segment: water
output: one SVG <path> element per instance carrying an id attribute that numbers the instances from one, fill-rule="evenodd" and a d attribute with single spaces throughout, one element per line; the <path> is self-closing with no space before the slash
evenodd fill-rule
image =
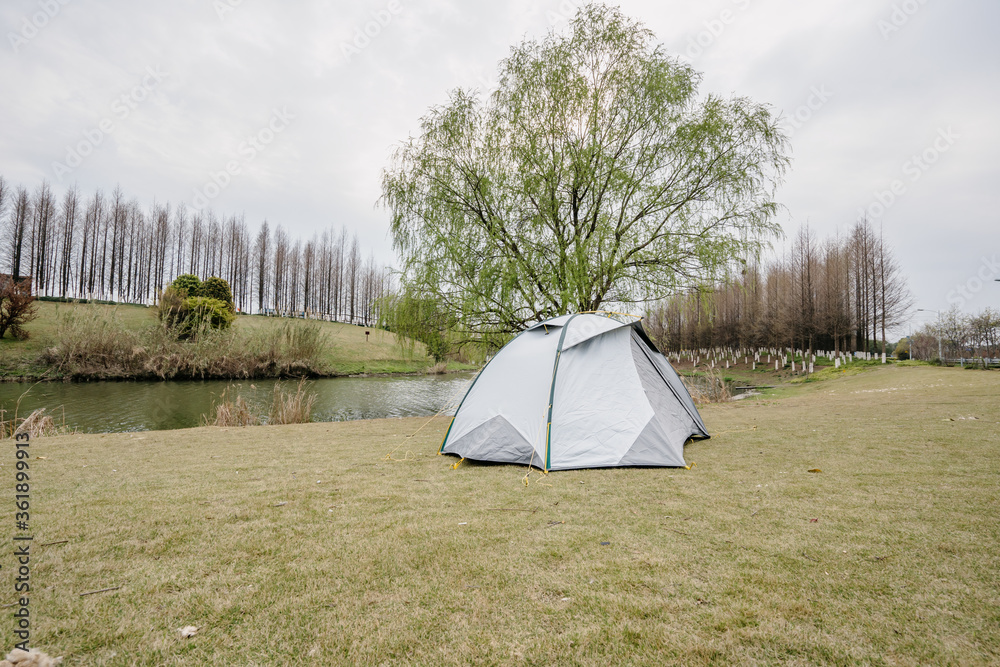
<path id="1" fill-rule="evenodd" d="M 57 423 L 82 432 L 120 432 L 185 428 L 201 425 L 201 416 L 213 412 L 213 405 L 227 387 L 235 387 L 252 404 L 265 406 L 256 413 L 269 407 L 275 380 L 237 382 L 223 381 L 46 383 L 0 383 L 0 410 L 5 410 L 4 419 L 12 419 L 18 398 L 27 391 L 17 409 L 18 416 L 25 417 L 37 408 L 44 407 Z M 317 379 L 309 383 L 309 391 L 318 394 L 312 413 L 314 421 L 335 421 L 395 417 L 430 416 L 439 413 L 452 415 L 474 374 L 463 373 L 435 376 L 344 378 Z M 294 391 L 295 383 L 286 380 L 284 389 Z"/>

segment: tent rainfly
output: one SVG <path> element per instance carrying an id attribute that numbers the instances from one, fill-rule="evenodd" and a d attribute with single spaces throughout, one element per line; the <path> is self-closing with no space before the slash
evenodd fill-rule
<path id="1" fill-rule="evenodd" d="M 625 466 L 684 466 L 683 447 L 688 438 L 709 438 L 707 430 L 681 379 L 642 329 L 641 322 L 625 323 L 595 313 L 560 316 L 529 327 L 501 349 L 477 376 L 460 404 L 439 452 L 476 460 L 530 465 L 546 470 Z"/>

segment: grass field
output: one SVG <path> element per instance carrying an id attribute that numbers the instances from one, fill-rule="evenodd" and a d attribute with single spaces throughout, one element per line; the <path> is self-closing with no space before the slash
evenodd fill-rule
<path id="1" fill-rule="evenodd" d="M 433 359 L 428 357 L 424 345 L 418 342 L 411 348 L 399 345 L 395 335 L 380 329 L 338 323 L 318 322 L 328 339 L 329 344 L 321 361 L 332 375 L 349 375 L 367 373 L 401 373 L 418 372 L 433 364 Z M 37 360 L 44 349 L 55 344 L 58 323 L 61 317 L 71 312 L 90 311 L 113 313 L 126 328 L 135 329 L 156 325 L 154 311 L 143 306 L 123 305 L 118 306 L 38 302 L 39 317 L 25 327 L 32 336 L 26 341 L 15 341 L 8 336 L 0 340 L 0 378 L 39 378 L 49 370 Z M 234 324 L 236 330 L 256 330 L 279 327 L 291 321 L 302 325 L 302 321 L 254 316 L 238 316 Z M 365 331 L 371 334 L 366 338 Z"/>
<path id="2" fill-rule="evenodd" d="M 686 447 L 690 469 L 604 469 L 529 475 L 521 467 L 481 465 L 435 456 L 448 421 L 416 419 L 42 438 L 31 444 L 32 644 L 75 665 L 584 664 L 746 664 L 983 665 L 1000 663 L 1000 373 L 928 367 L 888 367 L 701 409 L 713 437 Z M 0 588 L 12 604 L 14 556 L 0 556 Z M 12 497 L 13 444 L 7 440 L 1 458 Z M 6 502 L 1 520 L 13 531 L 12 502 Z M 196 637 L 180 639 L 178 627 L 201 627 Z M 10 641 L 14 620 L 7 614 L 0 635 Z"/>

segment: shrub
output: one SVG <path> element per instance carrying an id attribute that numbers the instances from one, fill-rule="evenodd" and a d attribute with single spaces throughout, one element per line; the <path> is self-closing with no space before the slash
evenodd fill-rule
<path id="1" fill-rule="evenodd" d="M 14 338 L 21 339 L 27 339 L 30 335 L 22 326 L 37 318 L 37 307 L 34 303 L 34 298 L 31 294 L 31 279 L 23 279 L 17 282 L 10 275 L 0 275 L 0 338 L 2 338 L 9 328 Z"/>
<path id="2" fill-rule="evenodd" d="M 175 289 L 183 291 L 186 297 L 200 296 L 199 291 L 201 284 L 200 278 L 192 274 L 183 274 L 174 279 L 170 286 Z"/>
<path id="3" fill-rule="evenodd" d="M 187 298 L 184 303 L 190 313 L 183 327 L 183 336 L 188 337 L 195 335 L 201 330 L 208 328 L 213 329 L 228 329 L 235 318 L 225 302 L 213 298 L 196 296 Z"/>
<path id="4" fill-rule="evenodd" d="M 230 287 L 227 281 L 221 278 L 213 276 L 202 282 L 196 293 L 189 294 L 192 296 L 197 296 L 215 299 L 225 303 L 230 312 L 235 312 L 232 294 Z"/>
<path id="5" fill-rule="evenodd" d="M 202 329 L 228 329 L 235 318 L 228 283 L 220 278 L 211 278 L 200 285 L 199 292 L 207 285 L 212 293 L 222 293 L 229 301 L 209 296 L 192 295 L 187 290 L 198 278 L 189 274 L 185 274 L 177 279 L 161 293 L 157 310 L 158 317 L 166 330 L 174 332 L 177 337 L 185 339 L 195 336 Z M 182 287 L 186 283 L 188 288 Z"/>
<path id="6" fill-rule="evenodd" d="M 190 310 L 186 302 L 185 292 L 181 289 L 170 285 L 161 293 L 157 307 L 157 317 L 167 330 L 182 328 L 190 317 Z"/>

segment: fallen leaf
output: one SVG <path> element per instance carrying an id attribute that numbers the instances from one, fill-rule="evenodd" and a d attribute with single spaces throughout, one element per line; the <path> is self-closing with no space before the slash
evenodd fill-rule
<path id="1" fill-rule="evenodd" d="M 45 460 L 47 460 L 48 457 L 44 456 L 36 456 L 36 459 Z"/>
<path id="2" fill-rule="evenodd" d="M 178 630 L 182 638 L 188 638 L 192 637 L 198 633 L 199 628 L 195 626 L 186 626 Z"/>
<path id="3" fill-rule="evenodd" d="M 816 468 L 808 470 L 809 473 L 821 473 L 822 471 L 822 470 L 818 468 Z"/>

